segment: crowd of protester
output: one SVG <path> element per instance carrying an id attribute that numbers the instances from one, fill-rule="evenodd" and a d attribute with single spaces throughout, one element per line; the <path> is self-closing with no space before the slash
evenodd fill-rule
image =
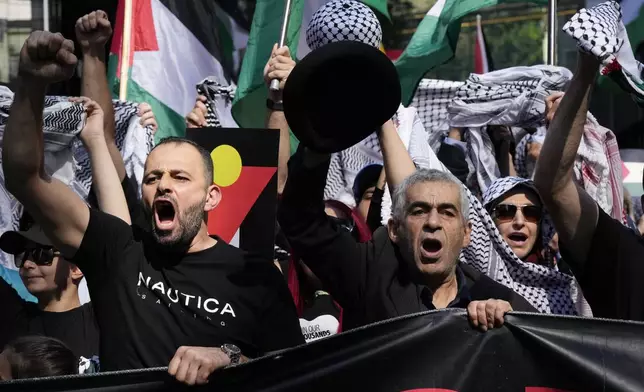
<path id="1" fill-rule="evenodd" d="M 167 138 L 156 144 L 146 159 L 142 184 L 136 185 L 128 175 L 115 141 L 114 109 L 106 77 L 105 46 L 113 31 L 104 11 L 95 11 L 78 20 L 75 30 L 82 54 L 82 97 L 69 100 L 83 106 L 87 116 L 79 138 L 90 157 L 93 182 L 89 205 L 69 188 L 45 172 L 42 129 L 43 103 L 48 85 L 70 78 L 78 62 L 72 42 L 59 34 L 33 31 L 20 52 L 19 79 L 2 142 L 2 165 L 6 189 L 26 207 L 18 230 L 1 233 L 0 248 L 13 256 L 25 286 L 38 302 L 25 302 L 9 284 L 0 280 L 1 311 L 10 317 L 0 324 L 0 380 L 164 366 L 180 383 L 205 384 L 213 371 L 379 321 L 424 311 L 448 308 L 465 308 L 473 327 L 483 331 L 502 326 L 507 311 L 538 312 L 536 306 L 514 290 L 459 258 L 472 242 L 471 194 L 480 199 L 504 242 L 522 263 L 540 265 L 575 277 L 594 316 L 630 320 L 644 320 L 641 255 L 644 247 L 640 232 L 609 216 L 574 178 L 573 168 L 586 123 L 588 104 L 600 64 L 594 56 L 580 52 L 577 69 L 564 94 L 556 93 L 546 99 L 548 131 L 542 143 L 525 146 L 527 156 L 537 162 L 533 180 L 518 177 L 513 163 L 516 152 L 509 126 L 488 126 L 501 176 L 483 192 L 467 188 L 468 165 L 462 144 L 468 129 L 454 127 L 446 136 L 437 155 L 448 170 L 418 167 L 399 135 L 396 118 L 386 122 L 376 133 L 384 163 L 364 166 L 351 185 L 353 205 L 323 197 L 332 155 L 319 153 L 301 144 L 296 151 L 290 151 L 289 126 L 282 108 L 282 91 L 295 64 L 287 47 L 274 47 L 265 69 L 266 89 L 272 80 L 280 80 L 280 91 L 270 90 L 265 127 L 280 130 L 278 173 L 278 244 L 286 256 L 270 261 L 229 245 L 208 233 L 206 215 L 220 203 L 221 192 L 214 183 L 211 153 L 189 139 Z M 193 111 L 186 116 L 187 128 L 206 126 L 206 97 L 198 95 Z M 141 124 L 159 128 L 148 105 L 140 107 Z M 391 214 L 385 221 L 380 217 L 385 193 L 391 192 Z M 91 302 L 81 304 L 78 287 L 86 279 Z"/>

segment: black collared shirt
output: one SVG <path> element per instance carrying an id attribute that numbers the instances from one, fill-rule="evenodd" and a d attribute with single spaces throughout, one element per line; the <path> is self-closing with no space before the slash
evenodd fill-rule
<path id="1" fill-rule="evenodd" d="M 395 317 L 433 309 L 431 290 L 423 290 L 427 287 L 417 283 L 412 279 L 396 245 L 392 243 L 385 227 L 376 230 L 372 240 L 366 243 L 357 243 L 349 233 L 337 229 L 324 213 L 323 196 L 328 164 L 311 169 L 303 167 L 300 150 L 290 159 L 288 180 L 284 190 L 278 214 L 279 223 L 293 250 L 322 282 L 325 288 L 343 308 L 343 330 Z M 464 308 L 473 300 L 500 299 L 509 301 L 515 311 L 536 311 L 525 299 L 508 288 L 494 281 L 466 264 L 459 264 L 457 271 L 459 286 L 457 297 L 449 306 Z"/>
<path id="2" fill-rule="evenodd" d="M 460 266 L 457 266 L 455 271 L 457 284 L 457 292 L 455 298 L 448 304 L 447 308 L 466 308 L 472 300 L 470 294 L 469 288 L 467 287 L 466 278 Z M 419 300 L 426 308 L 426 310 L 435 310 L 436 308 L 433 303 L 433 296 L 434 292 L 427 286 L 418 286 L 419 296 Z"/>

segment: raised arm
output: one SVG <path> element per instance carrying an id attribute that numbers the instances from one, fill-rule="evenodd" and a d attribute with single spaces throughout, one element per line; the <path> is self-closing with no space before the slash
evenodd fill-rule
<path id="1" fill-rule="evenodd" d="M 271 80 L 276 79 L 280 81 L 280 91 L 274 92 L 269 90 L 269 98 L 273 106 L 268 108 L 266 123 L 266 127 L 270 129 L 279 129 L 280 133 L 278 164 L 278 194 L 282 194 L 288 174 L 288 162 L 291 155 L 289 127 L 282 108 L 282 92 L 286 81 L 295 64 L 291 57 L 289 48 L 285 46 L 280 48 L 275 45 L 272 52 L 271 57 L 267 63 L 264 70 L 264 77 L 267 87 L 270 85 Z"/>
<path id="2" fill-rule="evenodd" d="M 64 184 L 46 174 L 44 168 L 44 143 L 42 129 L 44 98 L 47 86 L 52 83 L 69 79 L 73 73 L 77 60 L 74 54 L 74 43 L 61 35 L 48 32 L 36 31 L 28 37 L 20 52 L 19 77 L 13 103 L 2 143 L 2 163 L 5 176 L 5 186 L 25 207 L 26 209 L 43 228 L 56 247 L 68 258 L 72 258 L 81 243 L 89 220 L 89 210 L 81 198 Z"/>
<path id="3" fill-rule="evenodd" d="M 560 240 L 572 254 L 573 258 L 581 263 L 585 260 L 597 224 L 598 214 L 598 206 L 586 192 L 575 184 L 573 177 L 573 166 L 582 137 L 587 116 L 589 98 L 599 65 L 595 57 L 579 53 L 577 70 L 551 121 L 537 164 L 535 174 L 535 183 L 554 221 Z"/>
<path id="4" fill-rule="evenodd" d="M 369 245 L 365 244 L 358 244 L 348 232 L 339 229 L 331 223 L 324 210 L 324 190 L 329 164 L 330 156 L 313 152 L 301 145 L 289 162 L 289 175 L 278 211 L 278 218 L 281 228 L 293 250 L 293 254 L 300 258 L 322 282 L 326 290 L 345 308 L 355 309 L 361 305 L 366 273 L 366 251 Z"/>
<path id="5" fill-rule="evenodd" d="M 378 135 L 382 151 L 387 182 L 391 191 L 402 183 L 404 179 L 415 172 L 416 167 L 398 133 L 393 121 L 389 120 L 382 126 Z"/>
<path id="6" fill-rule="evenodd" d="M 81 94 L 98 103 L 103 112 L 103 119 L 104 133 L 108 149 L 119 178 L 122 182 L 126 175 L 126 171 L 123 159 L 116 145 L 115 136 L 115 120 L 111 94 L 106 76 L 105 45 L 112 35 L 112 28 L 107 15 L 104 11 L 99 10 L 90 13 L 78 19 L 75 26 L 77 39 L 81 47 L 83 58 Z"/>
<path id="7" fill-rule="evenodd" d="M 117 217 L 131 225 L 131 220 L 124 192 L 115 167 L 112 160 L 105 138 L 103 126 L 103 113 L 99 104 L 85 97 L 72 99 L 71 101 L 82 102 L 87 111 L 87 121 L 80 135 L 80 138 L 88 152 L 91 163 L 93 182 L 93 187 L 96 194 L 99 210 Z"/>

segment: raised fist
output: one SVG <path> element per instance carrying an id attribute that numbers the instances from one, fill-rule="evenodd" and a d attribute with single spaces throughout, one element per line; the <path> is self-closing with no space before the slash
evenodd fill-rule
<path id="1" fill-rule="evenodd" d="M 79 136 L 82 142 L 87 146 L 90 141 L 98 139 L 100 140 L 104 140 L 104 127 L 103 123 L 104 115 L 103 111 L 98 103 L 86 97 L 71 97 L 68 101 L 82 104 L 87 114 L 85 125 Z"/>
<path id="2" fill-rule="evenodd" d="M 75 27 L 77 39 L 81 46 L 81 48 L 84 53 L 91 49 L 95 48 L 103 51 L 105 45 L 112 35 L 112 29 L 111 24 L 106 13 L 101 10 L 97 10 L 82 17 L 77 20 Z"/>
<path id="3" fill-rule="evenodd" d="M 77 63 L 77 58 L 74 54 L 74 45 L 72 41 L 66 39 L 59 33 L 55 33 L 39 31 L 33 31 L 25 42 L 20 52 L 19 75 L 22 77 L 35 79 L 45 83 L 54 83 L 60 81 L 69 79 L 73 74 Z"/>

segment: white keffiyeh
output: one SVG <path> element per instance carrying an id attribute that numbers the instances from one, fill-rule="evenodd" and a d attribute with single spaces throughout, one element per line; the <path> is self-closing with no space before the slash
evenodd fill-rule
<path id="1" fill-rule="evenodd" d="M 502 238 L 490 216 L 476 197 L 466 188 L 470 204 L 470 218 L 472 225 L 471 244 L 461 252 L 461 261 L 472 265 L 498 282 L 510 288 L 528 300 L 535 308 L 544 313 L 589 315 L 584 306 L 583 296 L 574 279 L 550 268 L 521 262 Z M 332 156 L 325 192 L 325 199 L 337 199 L 351 206 L 356 206 L 351 188 L 356 175 L 365 165 L 383 162 L 376 136 L 372 135 L 359 144 Z M 398 131 L 412 158 L 418 167 L 435 169 L 448 172 L 447 168 L 440 162 L 427 142 L 427 134 L 422 128 L 422 123 L 414 110 L 400 108 L 397 114 Z M 382 214 L 382 223 L 385 224 L 391 214 L 391 200 L 387 191 L 383 197 Z M 406 118 L 412 118 L 411 122 L 406 122 Z"/>
<path id="2" fill-rule="evenodd" d="M 606 213 L 615 219 L 623 222 L 623 195 L 622 164 L 615 135 L 611 130 L 600 125 L 591 113 L 588 113 L 583 135 L 574 163 L 573 170 L 574 179 L 597 203 Z M 529 143 L 536 143 L 543 144 L 547 130 L 540 127 L 535 134 L 525 136 L 518 144 L 516 149 L 515 166 L 518 176 L 526 178 L 533 178 L 535 165 L 534 160 L 527 158 L 527 148 Z"/>
<path id="3" fill-rule="evenodd" d="M 468 128 L 467 144 L 468 148 L 468 164 L 474 169 L 468 182 L 469 187 L 484 192 L 491 183 L 500 176 L 494 153 L 494 148 L 486 130 L 488 125 L 501 125 L 521 127 L 536 127 L 543 123 L 546 111 L 545 100 L 552 92 L 564 90 L 572 75 L 566 68 L 551 66 L 539 65 L 530 67 L 513 67 L 481 75 L 472 73 L 467 81 L 457 90 L 455 96 L 447 110 L 449 127 Z"/>
<path id="4" fill-rule="evenodd" d="M 434 152 L 438 152 L 444 137 L 450 129 L 448 114 L 448 107 L 452 102 L 459 88 L 464 85 L 464 82 L 450 81 L 431 79 L 422 79 L 419 84 L 410 106 L 416 108 L 419 117 L 423 124 L 428 135 L 428 142 Z"/>
<path id="5" fill-rule="evenodd" d="M 622 19 L 621 5 L 615 1 L 608 1 L 587 9 L 583 8 L 570 19 L 563 27 L 563 31 L 577 41 L 578 47 L 582 50 L 595 56 L 601 61 L 601 73 L 609 76 L 621 87 L 634 96 L 639 103 L 644 103 L 644 81 L 642 77 L 644 66 L 636 60 Z"/>
<path id="6" fill-rule="evenodd" d="M 477 268 L 490 276 L 500 276 L 507 281 L 506 285 L 508 285 L 518 292 L 522 291 L 529 294 L 522 294 L 534 305 L 530 297 L 536 298 L 540 296 L 544 296 L 557 302 L 561 303 L 566 301 L 561 299 L 556 300 L 557 296 L 566 296 L 569 291 L 577 313 L 584 316 L 592 316 L 592 312 L 579 287 L 574 277 L 569 276 L 558 271 L 555 266 L 547 266 L 523 261 L 518 258 L 504 240 L 502 245 L 510 249 L 510 255 L 501 263 L 495 262 L 494 257 L 487 260 L 479 259 L 474 262 Z M 483 195 L 483 206 L 488 207 L 516 187 L 522 185 L 532 188 L 538 194 L 531 180 L 517 177 L 505 177 L 494 180 Z M 546 210 L 540 225 L 542 243 L 540 244 L 543 249 L 548 249 L 548 245 L 555 234 L 554 224 Z M 526 270 L 531 272 L 541 282 L 552 282 L 552 292 L 544 288 L 535 287 L 529 288 L 524 287 L 523 281 L 530 279 L 525 275 Z M 521 282 L 513 282 L 507 277 L 516 277 Z M 545 256 L 548 262 L 551 255 L 547 252 Z M 494 234 L 502 239 L 497 229 Z"/>
<path id="7" fill-rule="evenodd" d="M 43 127 L 45 170 L 50 175 L 66 184 L 83 199 L 87 200 L 92 182 L 91 168 L 89 157 L 78 136 L 85 122 L 85 113 L 81 104 L 68 102 L 68 97 L 57 97 L 51 96 L 45 98 L 43 117 Z M 145 160 L 153 145 L 153 137 L 151 128 L 143 129 L 137 116 L 138 104 L 127 102 L 113 101 L 116 126 L 116 143 L 123 157 L 127 173 L 131 180 L 141 184 Z M 0 165 L 0 233 L 18 229 L 23 207 L 4 187 L 4 174 Z M 2 138 L 13 100 L 13 93 L 6 88 L 0 86 L 0 139 Z M 0 264 L 9 269 L 15 269 L 12 256 L 0 251 Z"/>
<path id="8" fill-rule="evenodd" d="M 361 169 L 368 165 L 376 163 L 382 165 L 383 161 L 379 141 L 375 133 L 350 148 L 332 155 L 326 183 L 324 196 L 325 200 L 331 199 L 340 201 L 351 207 L 355 207 L 356 203 L 352 189 L 355 178 Z M 438 160 L 434 154 L 429 152 L 430 148 L 427 142 L 427 135 L 415 108 L 405 108 L 401 104 L 393 120 L 400 136 L 415 164 L 420 167 L 426 167 L 430 165 L 432 158 Z M 383 220 L 388 219 L 391 205 L 391 196 L 387 187 L 383 199 Z"/>
<path id="9" fill-rule="evenodd" d="M 556 314 L 573 314 L 587 316 L 591 314 L 578 285 L 573 278 L 549 267 L 521 261 L 502 238 L 493 220 L 481 203 L 469 190 L 465 187 L 470 204 L 470 219 L 472 228 L 470 245 L 463 249 L 460 256 L 461 262 L 470 264 L 494 280 L 510 288 L 522 296 L 540 312 Z M 488 198 L 493 199 L 506 192 L 508 186 L 517 186 L 509 182 L 494 182 L 494 188 L 487 191 Z M 436 166 L 428 167 L 447 172 L 448 170 L 439 162 Z"/>

